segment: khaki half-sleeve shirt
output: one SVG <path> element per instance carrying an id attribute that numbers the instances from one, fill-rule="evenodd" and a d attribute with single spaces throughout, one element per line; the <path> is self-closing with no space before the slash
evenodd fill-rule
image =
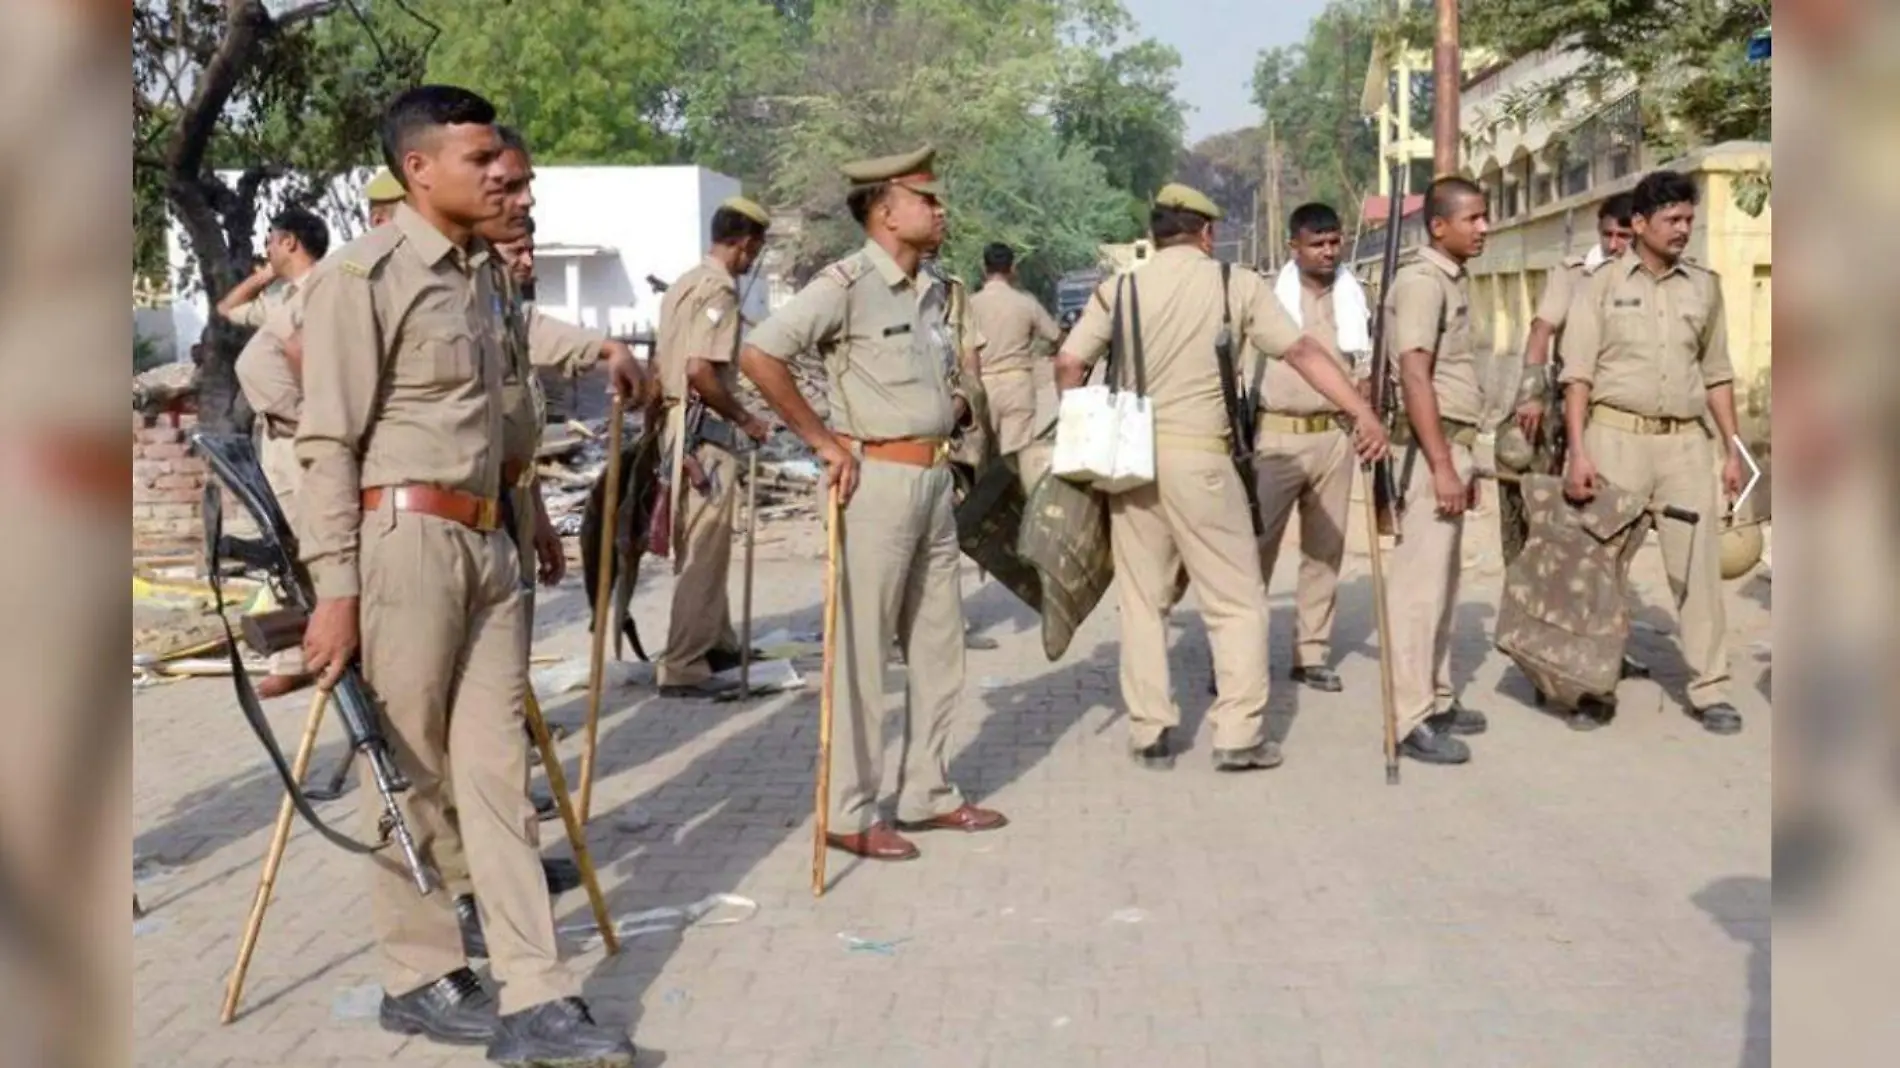
<path id="1" fill-rule="evenodd" d="M 1336 413 L 1341 409 L 1320 393 L 1297 371 L 1283 360 L 1274 359 L 1266 361 L 1256 399 L 1258 408 L 1275 413 L 1300 416 Z M 1354 372 L 1352 366 L 1339 351 L 1334 290 L 1330 287 L 1318 294 L 1302 283 L 1300 287 L 1301 313 L 1299 325 L 1304 334 L 1321 343 L 1349 379 Z"/>
<path id="2" fill-rule="evenodd" d="M 660 310 L 656 366 L 668 400 L 675 403 L 685 398 L 691 387 L 687 378 L 690 360 L 700 358 L 714 365 L 717 376 L 729 393 L 738 390 L 736 359 L 743 327 L 736 280 L 718 260 L 708 256 L 698 265 L 681 275 L 664 295 Z"/>
<path id="3" fill-rule="evenodd" d="M 230 321 L 245 328 L 257 329 L 263 326 L 271 314 L 294 299 L 309 279 L 307 275 L 300 279 L 287 281 L 267 287 L 256 297 L 233 308 L 226 317 Z"/>
<path id="4" fill-rule="evenodd" d="M 303 393 L 300 381 L 287 356 L 287 344 L 301 328 L 303 297 L 301 292 L 275 308 L 247 341 L 235 362 L 235 371 L 241 391 L 253 410 L 268 423 L 268 427 L 273 436 L 288 437 L 294 434 L 301 415 Z"/>
<path id="5" fill-rule="evenodd" d="M 826 373 L 831 424 L 836 430 L 860 440 L 875 441 L 909 438 L 950 438 L 956 428 L 955 401 L 963 392 L 947 319 L 946 287 L 924 269 L 908 277 L 884 249 L 869 241 L 862 250 L 821 270 L 796 296 L 752 332 L 748 343 L 772 358 L 787 362 L 802 352 L 815 350 L 821 355 Z"/>
<path id="6" fill-rule="evenodd" d="M 982 374 L 1030 371 L 1039 340 L 1049 352 L 1061 336 L 1059 325 L 1038 300 L 1004 281 L 992 279 L 968 298 L 968 305 L 977 331 L 987 343 L 981 362 Z"/>
<path id="7" fill-rule="evenodd" d="M 1063 348 L 1090 367 L 1110 349 L 1117 289 L 1122 289 L 1122 316 L 1130 366 L 1115 371 L 1118 386 L 1135 388 L 1131 291 L 1138 296 L 1148 395 L 1153 402 L 1158 446 L 1167 447 L 1171 437 L 1184 447 L 1228 438 L 1230 430 L 1215 348 L 1224 321 L 1220 263 L 1190 245 L 1163 248 L 1141 269 L 1105 281 L 1086 305 Z M 1259 274 L 1240 266 L 1231 268 L 1226 306 L 1232 320 L 1236 372 L 1243 387 L 1259 372 L 1258 359 L 1276 359 L 1299 340 L 1301 333 Z"/>
<path id="8" fill-rule="evenodd" d="M 1433 383 L 1441 419 L 1476 425 L 1482 420 L 1484 400 L 1478 372 L 1470 318 L 1468 276 L 1463 267 L 1435 249 L 1426 247 L 1395 273 L 1391 293 L 1382 301 L 1390 350 L 1401 359 L 1408 352 L 1420 350 L 1434 354 Z"/>
<path id="9" fill-rule="evenodd" d="M 1549 273 L 1546 286 L 1533 317 L 1540 320 L 1559 331 L 1565 326 L 1570 306 L 1580 283 L 1586 277 L 1583 270 L 1585 260 L 1581 257 L 1569 257 Z"/>
<path id="10" fill-rule="evenodd" d="M 357 555 L 363 489 L 421 483 L 492 499 L 499 495 L 503 447 L 503 383 L 507 368 L 497 294 L 486 245 L 462 250 L 404 204 L 390 223 L 361 236 L 340 251 L 336 268 L 313 279 L 304 297 L 304 406 L 295 447 L 303 470 L 298 532 L 303 556 L 321 598 L 359 595 Z"/>
<path id="11" fill-rule="evenodd" d="M 1717 274 L 1681 261 L 1660 276 L 1652 275 L 1633 251 L 1599 267 L 1579 289 L 1560 345 L 1565 367 L 1559 381 L 1589 384 L 1591 400 L 1646 417 L 1701 418 L 1707 411 L 1707 390 L 1734 381 L 1726 335 L 1725 308 Z"/>

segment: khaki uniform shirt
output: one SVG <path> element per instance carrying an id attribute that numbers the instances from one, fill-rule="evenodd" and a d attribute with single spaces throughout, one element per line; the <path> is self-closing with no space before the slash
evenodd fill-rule
<path id="1" fill-rule="evenodd" d="M 1064 345 L 1067 352 L 1091 367 L 1110 349 L 1116 288 L 1137 281 L 1148 396 L 1152 399 L 1157 439 L 1226 440 L 1230 431 L 1214 345 L 1222 327 L 1223 303 L 1219 263 L 1193 246 L 1179 245 L 1159 250 L 1140 271 L 1106 280 L 1091 298 Z M 1298 342 L 1303 333 L 1279 303 L 1268 282 L 1249 268 L 1231 268 L 1228 298 L 1235 342 L 1235 359 L 1242 386 L 1255 378 L 1258 358 L 1275 359 Z M 1129 366 L 1118 370 L 1119 385 L 1135 388 L 1128 290 L 1122 296 Z"/>
<path id="2" fill-rule="evenodd" d="M 736 361 L 741 335 L 741 316 L 736 280 L 718 260 L 708 256 L 700 264 L 680 276 L 664 295 L 661 306 L 656 359 L 657 369 L 669 403 L 684 401 L 690 388 L 687 377 L 689 360 L 697 357 L 714 364 L 717 376 L 728 392 L 736 392 L 739 386 Z"/>
<path id="3" fill-rule="evenodd" d="M 233 308 L 226 318 L 237 325 L 252 329 L 261 328 L 273 312 L 296 299 L 309 278 L 307 273 L 303 278 L 287 281 L 282 284 L 268 287 L 255 298 Z"/>
<path id="4" fill-rule="evenodd" d="M 1578 287 L 1586 276 L 1584 272 L 1585 259 L 1581 255 L 1565 258 L 1557 269 L 1550 271 L 1545 289 L 1533 317 L 1541 320 L 1560 332 L 1565 325 L 1570 307 Z"/>
<path id="5" fill-rule="evenodd" d="M 824 359 L 832 428 L 862 441 L 951 437 L 957 428 L 954 404 L 964 394 L 948 316 L 946 287 L 926 269 L 909 278 L 883 248 L 868 241 L 861 250 L 826 267 L 802 290 L 754 331 L 749 343 L 767 355 L 785 362 L 814 347 Z"/>
<path id="6" fill-rule="evenodd" d="M 304 298 L 304 405 L 295 448 L 303 468 L 298 534 L 319 598 L 359 595 L 357 555 L 363 489 L 419 482 L 495 500 L 499 493 L 503 449 L 503 393 L 507 359 L 487 246 L 478 243 L 469 251 L 458 248 L 407 205 L 400 205 L 391 223 L 357 238 L 339 252 L 337 268 L 314 279 Z"/>
<path id="7" fill-rule="evenodd" d="M 1265 366 L 1257 396 L 1259 408 L 1264 411 L 1297 416 L 1337 413 L 1341 409 L 1321 394 L 1292 367 L 1281 360 L 1269 360 Z M 1301 309 L 1300 326 L 1307 335 L 1322 343 L 1349 378 L 1354 374 L 1351 364 L 1339 353 L 1336 311 L 1332 287 L 1317 295 L 1302 283 L 1300 289 Z"/>
<path id="8" fill-rule="evenodd" d="M 542 438 L 547 404 L 534 370 L 545 367 L 565 376 L 578 375 L 598 361 L 603 335 L 562 321 L 525 304 L 517 287 L 498 260 L 490 261 L 508 357 L 502 386 L 504 398 L 503 462 L 531 465 Z"/>
<path id="9" fill-rule="evenodd" d="M 1484 403 L 1471 330 L 1467 271 L 1439 251 L 1428 246 L 1399 268 L 1383 307 L 1391 351 L 1401 357 L 1414 349 L 1434 353 L 1433 382 L 1441 419 L 1475 425 L 1481 421 Z"/>
<path id="10" fill-rule="evenodd" d="M 1707 414 L 1707 390 L 1733 381 L 1734 373 L 1727 348 L 1725 310 L 1717 274 L 1682 261 L 1659 277 L 1651 275 L 1633 251 L 1599 267 L 1579 290 L 1570 310 L 1561 350 L 1565 367 L 1559 381 L 1589 384 L 1592 401 L 1644 416 L 1693 419 Z"/>
<path id="11" fill-rule="evenodd" d="M 300 331 L 304 291 L 300 289 L 272 310 L 243 347 L 233 367 L 242 393 L 257 416 L 254 430 L 260 466 L 281 500 L 295 494 L 301 480 L 294 450 L 294 439 L 301 416 L 303 395 L 301 383 L 287 356 L 287 343 Z"/>
<path id="12" fill-rule="evenodd" d="M 1035 342 L 1040 340 L 1052 347 L 1061 337 L 1059 326 L 1038 300 L 1004 281 L 990 280 L 970 297 L 968 303 L 977 331 L 988 343 L 981 363 L 981 373 L 988 374 L 1031 370 Z"/>

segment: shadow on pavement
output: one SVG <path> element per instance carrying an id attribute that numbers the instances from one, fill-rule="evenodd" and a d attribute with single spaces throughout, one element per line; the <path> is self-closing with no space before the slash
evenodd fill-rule
<path id="1" fill-rule="evenodd" d="M 1771 884 L 1768 879 L 1751 876 L 1731 876 L 1715 881 L 1693 895 L 1692 901 L 1729 935 L 1749 948 L 1746 978 L 1749 1000 L 1742 1032 L 1744 1036 L 1737 1063 L 1740 1068 L 1768 1068 L 1772 1061 L 1772 925 Z"/>

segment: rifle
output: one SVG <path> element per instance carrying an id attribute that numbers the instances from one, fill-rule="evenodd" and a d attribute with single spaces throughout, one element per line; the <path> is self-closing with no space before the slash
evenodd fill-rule
<path id="1" fill-rule="evenodd" d="M 1264 537 L 1266 529 L 1259 498 L 1258 484 L 1254 472 L 1253 457 L 1256 443 L 1252 396 L 1239 385 L 1236 366 L 1229 291 L 1231 266 L 1225 261 L 1220 263 L 1223 306 L 1222 326 L 1214 344 L 1230 431 L 1229 438 L 1231 458 L 1238 472 L 1247 501 L 1252 526 L 1256 539 Z"/>
<path id="2" fill-rule="evenodd" d="M 1374 309 L 1371 330 L 1372 349 L 1370 363 L 1371 404 L 1389 436 L 1395 431 L 1401 407 L 1392 379 L 1390 354 L 1387 350 L 1384 307 L 1390 295 L 1399 255 L 1403 192 L 1404 167 L 1394 164 L 1391 174 L 1392 193 L 1388 212 L 1377 305 Z M 1372 468 L 1372 486 L 1379 534 L 1397 538 L 1399 534 L 1399 511 L 1402 507 L 1402 489 L 1397 485 L 1391 459 L 1387 457 L 1377 462 Z"/>
<path id="3" fill-rule="evenodd" d="M 218 616 L 226 631 L 234 681 L 241 710 L 272 761 L 297 812 L 321 835 L 350 853 L 371 854 L 393 837 L 419 893 L 426 897 L 437 885 L 434 873 L 423 862 L 395 797 L 411 785 L 396 765 L 390 745 L 381 730 L 379 709 L 356 663 L 346 668 L 331 693 L 352 752 L 361 755 L 384 805 L 380 824 L 386 842 L 369 846 L 331 828 L 316 815 L 281 750 L 242 663 L 237 641 L 224 611 L 222 562 L 227 558 L 264 573 L 285 607 L 274 621 L 247 622 L 246 633 L 269 644 L 301 636 L 303 622 L 316 605 L 313 583 L 297 554 L 296 539 L 267 482 L 249 436 L 195 432 L 190 442 L 216 477 L 252 516 L 261 535 L 253 540 L 222 533 L 222 503 L 216 482 L 207 484 L 203 504 L 208 573 Z"/>

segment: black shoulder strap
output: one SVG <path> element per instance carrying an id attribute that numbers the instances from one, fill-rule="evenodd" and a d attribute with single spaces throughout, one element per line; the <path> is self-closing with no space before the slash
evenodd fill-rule
<path id="1" fill-rule="evenodd" d="M 1116 282 L 1114 301 L 1111 310 L 1111 333 L 1104 371 L 1103 382 L 1113 389 L 1119 384 L 1119 379 L 1126 357 L 1125 351 L 1126 341 L 1122 315 L 1123 285 L 1122 279 L 1118 278 Z"/>
<path id="2" fill-rule="evenodd" d="M 1231 265 L 1225 261 L 1220 261 L 1223 309 L 1222 331 L 1216 341 L 1215 348 L 1224 403 L 1234 434 L 1244 434 L 1249 423 L 1248 414 L 1239 395 L 1238 375 L 1234 350 L 1236 341 L 1232 333 L 1230 297 L 1228 292 L 1231 274 Z"/>
<path id="3" fill-rule="evenodd" d="M 1131 343 L 1136 383 L 1136 392 L 1138 396 L 1147 396 L 1144 344 L 1143 346 L 1137 282 L 1132 272 L 1126 279 L 1129 293 Z"/>

